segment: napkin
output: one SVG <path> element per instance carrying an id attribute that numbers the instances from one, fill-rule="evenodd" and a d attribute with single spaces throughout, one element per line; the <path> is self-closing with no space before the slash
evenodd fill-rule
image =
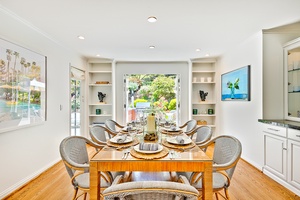
<path id="1" fill-rule="evenodd" d="M 177 130 L 176 126 L 171 126 L 170 130 L 175 131 Z"/>
<path id="2" fill-rule="evenodd" d="M 121 135 L 119 135 L 115 136 L 115 138 L 118 144 L 119 143 L 124 143 L 127 137 L 127 135 L 123 134 Z"/>
<path id="3" fill-rule="evenodd" d="M 140 143 L 139 146 L 139 150 L 148 151 L 157 151 L 158 149 L 158 144 L 156 143 Z"/>
<path id="4" fill-rule="evenodd" d="M 125 131 L 129 131 L 132 130 L 132 127 L 128 126 L 125 127 L 121 130 Z"/>
<path id="5" fill-rule="evenodd" d="M 178 136 L 177 135 L 176 140 L 179 144 L 184 144 L 185 141 L 184 140 L 183 136 Z"/>

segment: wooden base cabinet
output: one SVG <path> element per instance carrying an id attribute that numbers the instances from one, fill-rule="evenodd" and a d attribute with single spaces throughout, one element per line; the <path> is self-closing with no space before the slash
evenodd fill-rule
<path id="1" fill-rule="evenodd" d="M 273 174 L 277 177 L 282 178 L 280 179 L 286 180 L 287 174 L 287 164 L 286 166 L 287 160 L 287 147 L 286 128 L 276 127 L 266 125 L 263 130 L 264 134 L 264 170 Z"/>
<path id="2" fill-rule="evenodd" d="M 299 196 L 300 196 L 300 130 L 299 130 L 266 124 L 263 124 L 264 144 L 264 162 L 263 173 L 270 177 L 290 190 Z"/>
<path id="3" fill-rule="evenodd" d="M 288 183 L 300 190 L 300 131 L 298 130 L 292 129 L 288 129 Z"/>

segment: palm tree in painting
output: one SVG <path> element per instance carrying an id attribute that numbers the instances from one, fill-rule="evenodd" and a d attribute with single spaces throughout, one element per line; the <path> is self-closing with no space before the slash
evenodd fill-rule
<path id="1" fill-rule="evenodd" d="M 13 74 L 13 78 L 16 79 L 12 81 L 17 81 L 17 74 L 14 72 L 18 72 L 16 70 L 16 64 L 17 60 L 19 57 L 19 53 L 15 51 L 14 52 L 13 54 L 15 59 L 14 59 Z"/>
<path id="2" fill-rule="evenodd" d="M 10 65 L 9 67 L 10 64 L 12 52 L 12 50 L 8 49 L 6 49 L 7 57 L 7 62 L 8 60 L 7 65 L 7 83 L 9 83 L 9 79 L 10 71 L 9 73 L 10 69 Z"/>
<path id="3" fill-rule="evenodd" d="M 25 74 L 24 69 L 25 71 L 25 67 L 26 59 L 23 57 L 22 56 L 20 61 L 21 67 L 21 71 L 24 75 Z"/>

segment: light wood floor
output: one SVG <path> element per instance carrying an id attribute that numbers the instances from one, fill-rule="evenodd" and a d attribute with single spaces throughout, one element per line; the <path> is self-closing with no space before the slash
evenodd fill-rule
<path id="1" fill-rule="evenodd" d="M 300 197 L 296 195 L 268 177 L 258 170 L 241 159 L 238 163 L 229 190 L 231 200 L 300 200 Z M 70 180 L 62 161 L 61 161 L 19 190 L 15 192 L 3 200 L 68 200 L 72 199 L 73 193 L 73 188 L 71 185 Z M 222 197 L 218 198 L 222 200 Z"/>

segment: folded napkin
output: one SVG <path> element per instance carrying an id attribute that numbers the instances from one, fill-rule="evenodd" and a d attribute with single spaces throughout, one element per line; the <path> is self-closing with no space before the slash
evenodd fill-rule
<path id="1" fill-rule="evenodd" d="M 177 143 L 180 144 L 184 144 L 185 140 L 184 142 L 184 137 L 182 136 L 177 136 L 176 139 Z"/>
<path id="2" fill-rule="evenodd" d="M 125 131 L 129 131 L 132 130 L 132 127 L 128 126 L 125 127 L 121 130 Z"/>
<path id="3" fill-rule="evenodd" d="M 158 149 L 158 144 L 156 143 L 140 143 L 139 146 L 139 150 L 148 151 L 157 151 Z"/>
<path id="4" fill-rule="evenodd" d="M 115 141 L 116 139 L 117 143 L 124 143 L 127 137 L 127 135 L 123 134 L 121 135 L 119 135 L 115 136 Z"/>
<path id="5" fill-rule="evenodd" d="M 177 130 L 177 127 L 176 126 L 172 126 L 171 125 L 170 130 L 175 131 Z"/>

